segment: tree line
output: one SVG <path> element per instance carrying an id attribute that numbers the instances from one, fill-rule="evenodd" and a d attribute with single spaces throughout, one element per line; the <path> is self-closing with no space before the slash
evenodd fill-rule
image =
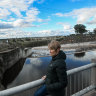
<path id="1" fill-rule="evenodd" d="M 76 24 L 74 27 L 76 35 L 77 34 L 83 34 L 89 32 L 89 34 L 92 34 L 92 32 L 91 32 L 88 30 L 87 30 L 85 25 L 81 24 Z M 93 29 L 93 34 L 96 34 L 96 28 Z"/>

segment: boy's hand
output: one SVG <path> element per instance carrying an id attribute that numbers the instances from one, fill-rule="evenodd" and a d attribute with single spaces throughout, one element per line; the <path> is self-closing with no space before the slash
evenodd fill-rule
<path id="1" fill-rule="evenodd" d="M 46 75 L 41 78 L 44 80 L 46 79 Z"/>

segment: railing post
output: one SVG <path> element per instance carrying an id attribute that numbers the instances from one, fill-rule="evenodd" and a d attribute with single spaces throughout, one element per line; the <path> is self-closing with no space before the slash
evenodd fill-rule
<path id="1" fill-rule="evenodd" d="M 92 72 L 91 70 L 91 84 L 95 85 L 96 87 L 96 66 L 95 66 L 91 68 Z"/>

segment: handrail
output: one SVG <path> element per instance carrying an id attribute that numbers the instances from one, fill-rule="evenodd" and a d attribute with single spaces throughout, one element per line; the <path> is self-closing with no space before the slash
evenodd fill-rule
<path id="1" fill-rule="evenodd" d="M 36 80 L 25 84 L 14 87 L 1 91 L 0 92 L 0 96 L 9 96 L 14 94 L 19 93 L 26 90 L 31 89 L 40 85 L 44 83 L 44 80 L 42 79 L 38 79 L 40 80 Z"/>
<path id="2" fill-rule="evenodd" d="M 89 68 L 94 67 L 96 66 L 96 63 L 91 63 L 87 65 L 86 65 L 76 68 L 72 69 L 67 71 L 67 75 L 70 75 L 75 73 L 78 72 L 85 70 Z"/>
<path id="3" fill-rule="evenodd" d="M 9 96 L 14 94 L 19 93 L 23 91 L 31 89 L 40 85 L 44 83 L 45 81 L 42 79 L 38 79 L 40 80 L 36 80 L 22 85 L 19 85 L 19 86 L 8 89 L 1 91 L 0 92 L 0 96 Z M 68 71 L 67 70 L 67 75 L 70 75 L 77 72 L 88 69 L 88 68 L 95 67 L 96 65 L 96 63 L 92 63 L 90 64 L 76 68 L 72 69 Z"/>

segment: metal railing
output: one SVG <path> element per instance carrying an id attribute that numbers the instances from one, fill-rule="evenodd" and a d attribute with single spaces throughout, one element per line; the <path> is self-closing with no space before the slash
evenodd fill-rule
<path id="1" fill-rule="evenodd" d="M 71 70 L 67 71 L 68 77 L 68 85 L 66 89 L 66 96 L 81 96 L 87 92 L 88 92 L 94 89 L 95 87 L 96 89 L 95 83 L 96 85 L 96 74 L 95 76 L 96 70 L 96 64 L 94 63 L 92 63 L 90 64 L 76 68 L 75 68 Z M 15 87 L 11 88 L 6 90 L 0 91 L 0 96 L 10 96 L 15 94 L 20 93 L 26 90 L 29 90 L 40 85 L 44 83 L 44 80 L 40 79 L 32 82 L 31 82 Z"/>
<path id="2" fill-rule="evenodd" d="M 96 81 L 96 74 L 95 76 L 96 70 L 96 64 L 94 63 L 92 63 L 90 64 L 76 68 L 71 70 L 67 71 L 68 77 L 68 85 L 66 91 L 66 96 L 81 96 L 86 93 L 92 90 L 96 87 L 95 85 Z"/>

